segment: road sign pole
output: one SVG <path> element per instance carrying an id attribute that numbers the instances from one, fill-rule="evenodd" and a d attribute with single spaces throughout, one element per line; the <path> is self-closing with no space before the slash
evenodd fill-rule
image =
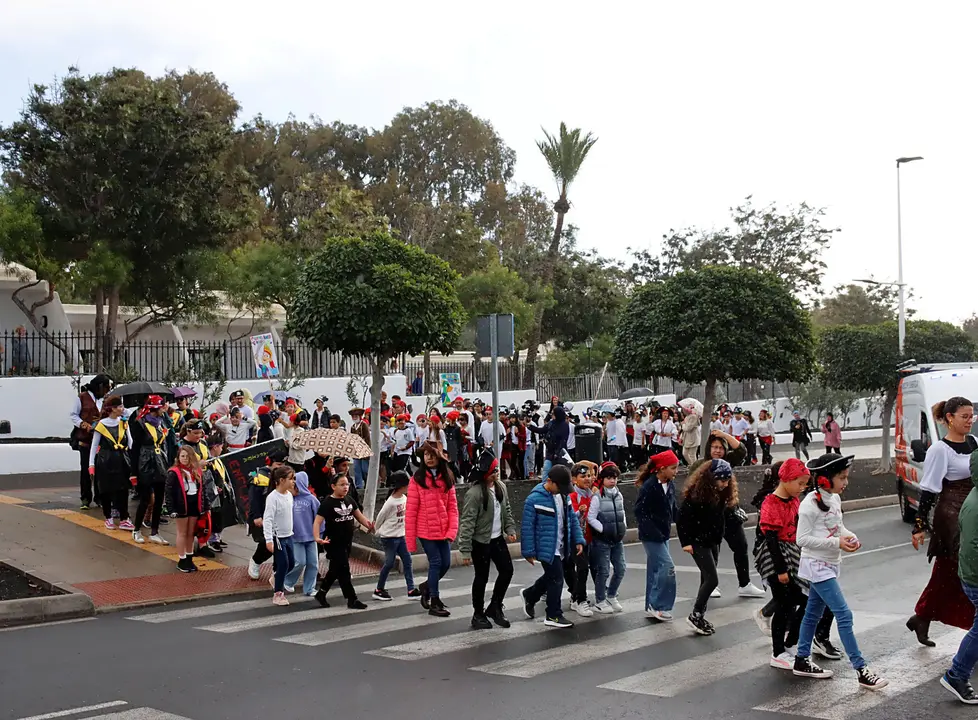
<path id="1" fill-rule="evenodd" d="M 501 458 L 501 439 L 499 435 L 499 385 L 498 362 L 498 317 L 495 313 L 490 318 L 490 339 L 492 392 L 493 420 L 492 428 L 493 446 L 496 458 Z"/>

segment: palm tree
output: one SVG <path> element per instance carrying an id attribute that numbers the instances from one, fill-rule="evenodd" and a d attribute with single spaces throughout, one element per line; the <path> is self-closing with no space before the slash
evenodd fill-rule
<path id="1" fill-rule="evenodd" d="M 545 140 L 537 141 L 537 145 L 544 157 L 557 183 L 559 196 L 554 205 L 556 220 L 553 236 L 540 271 L 540 280 L 543 287 L 549 286 L 552 282 L 563 233 L 564 218 L 570 207 L 567 195 L 569 187 L 577 176 L 584 161 L 597 139 L 591 132 L 585 134 L 578 128 L 569 131 L 565 123 L 561 122 L 558 135 L 554 136 L 544 130 Z M 543 305 L 538 305 L 534 321 L 534 326 L 529 345 L 524 380 L 531 385 L 535 379 L 535 363 L 538 349 L 542 336 Z"/>

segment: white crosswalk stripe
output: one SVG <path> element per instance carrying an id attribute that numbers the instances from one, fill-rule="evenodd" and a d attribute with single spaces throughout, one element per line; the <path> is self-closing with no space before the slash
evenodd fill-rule
<path id="1" fill-rule="evenodd" d="M 401 660 L 417 660 L 529 636 L 554 631 L 543 624 L 542 618 L 532 622 L 525 621 L 522 617 L 512 623 L 512 628 L 490 632 L 478 632 L 466 631 L 445 636 L 366 651 L 367 654 Z M 623 612 L 615 615 L 606 615 L 596 614 L 590 619 L 573 616 L 574 623 L 583 624 L 645 610 L 645 596 L 622 601 Z"/>
<path id="2" fill-rule="evenodd" d="M 771 647 L 771 639 L 760 638 L 751 642 L 692 657 L 685 660 L 610 682 L 599 686 L 604 689 L 664 697 L 674 697 L 697 689 L 706 684 L 733 677 L 756 669 L 767 664 Z M 857 617 L 855 627 L 857 634 L 900 620 L 902 616 L 886 614 L 861 613 Z"/>
<path id="3" fill-rule="evenodd" d="M 189 720 L 188 718 L 147 707 L 140 707 L 114 713 L 95 715 L 97 716 L 88 716 L 83 720 Z"/>
<path id="4" fill-rule="evenodd" d="M 470 668 L 474 671 L 523 678 L 532 678 L 592 661 L 614 657 L 618 654 L 640 649 L 679 638 L 691 636 L 691 631 L 681 619 L 673 623 L 641 628 L 594 639 L 575 645 L 573 653 L 568 651 L 565 645 L 510 659 Z M 710 611 L 708 618 L 718 628 L 749 619 L 755 607 L 751 604 L 742 603 Z"/>
<path id="5" fill-rule="evenodd" d="M 360 623 L 354 625 L 302 633 L 274 639 L 278 642 L 314 647 L 377 635 L 395 632 L 413 628 L 430 626 L 435 623 L 444 622 L 452 619 L 433 617 L 426 613 L 418 613 L 406 616 L 400 616 L 385 620 Z"/>

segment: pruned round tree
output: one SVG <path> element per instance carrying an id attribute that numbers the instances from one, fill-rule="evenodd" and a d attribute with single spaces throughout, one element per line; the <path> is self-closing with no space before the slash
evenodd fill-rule
<path id="1" fill-rule="evenodd" d="M 301 272 L 288 315 L 289 333 L 320 350 L 370 358 L 372 366 L 371 405 L 371 436 L 374 452 L 371 458 L 366 492 L 364 514 L 373 516 L 379 474 L 380 416 L 380 395 L 384 381 L 384 366 L 389 359 L 403 353 L 418 355 L 428 350 L 449 354 L 456 345 L 467 317 L 456 291 L 457 275 L 445 261 L 393 238 L 383 231 L 356 237 L 327 239 L 322 248 L 308 259 Z"/>
<path id="2" fill-rule="evenodd" d="M 682 272 L 662 281 L 644 285 L 635 292 L 618 319 L 613 363 L 620 374 L 632 377 L 669 377 L 689 383 L 705 383 L 705 405 L 708 410 L 714 406 L 717 382 L 762 378 L 780 382 L 805 380 L 811 375 L 814 363 L 814 344 L 809 316 L 782 280 L 773 274 L 730 267 L 707 267 L 699 270 Z M 708 441 L 710 416 L 704 413 L 703 426 L 704 444 Z"/>

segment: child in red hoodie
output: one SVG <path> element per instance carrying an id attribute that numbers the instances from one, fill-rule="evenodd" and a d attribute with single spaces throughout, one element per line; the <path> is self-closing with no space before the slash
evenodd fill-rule
<path id="1" fill-rule="evenodd" d="M 571 597 L 570 608 L 583 617 L 590 617 L 594 614 L 588 600 L 587 589 L 587 580 L 590 567 L 588 548 L 591 542 L 591 529 L 587 521 L 591 501 L 595 494 L 594 489 L 597 467 L 593 462 L 583 461 L 574 465 L 571 471 L 571 477 L 573 485 L 570 497 L 573 509 L 576 512 L 584 534 L 585 540 L 584 552 L 579 555 L 573 555 L 564 559 L 564 574 Z"/>

